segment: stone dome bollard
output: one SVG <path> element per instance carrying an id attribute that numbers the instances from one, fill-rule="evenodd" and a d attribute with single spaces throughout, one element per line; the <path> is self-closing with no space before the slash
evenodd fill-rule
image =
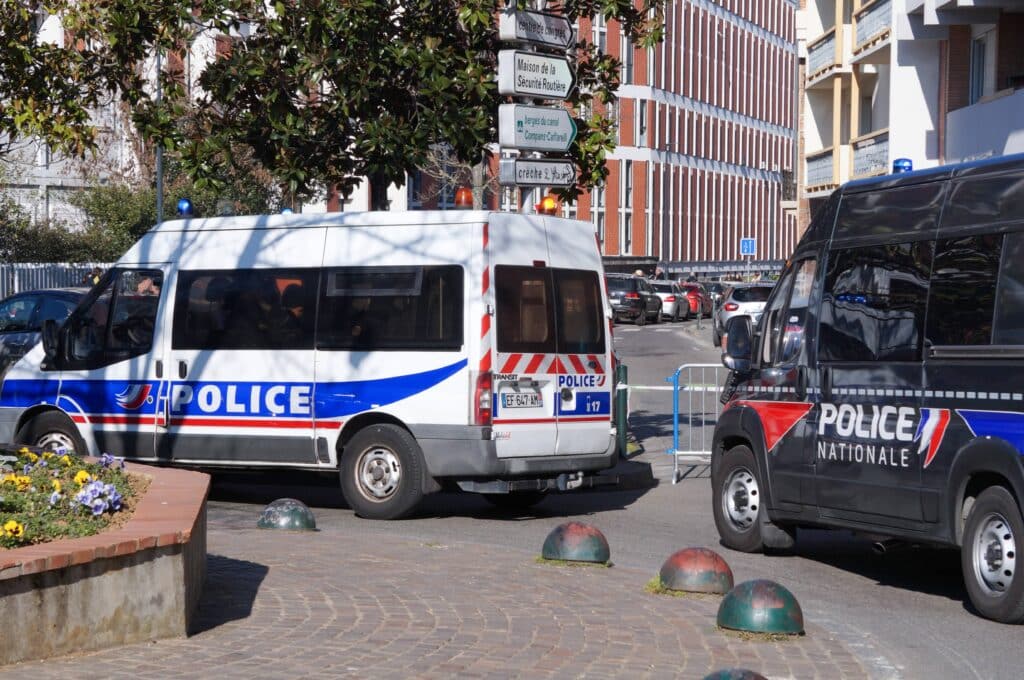
<path id="1" fill-rule="evenodd" d="M 312 512 L 303 502 L 290 498 L 274 500 L 264 508 L 257 522 L 257 527 L 265 529 L 308 530 L 316 530 L 316 522 Z"/>
<path id="2" fill-rule="evenodd" d="M 606 538 L 599 530 L 592 526 L 578 522 L 568 522 L 557 527 L 549 533 L 543 545 L 542 554 L 543 559 L 601 563 L 607 563 L 610 558 L 610 549 Z"/>
<path id="3" fill-rule="evenodd" d="M 728 592 L 720 604 L 717 616 L 717 625 L 723 628 L 758 633 L 798 635 L 804 633 L 804 624 L 802 611 L 796 599 L 791 592 L 779 584 L 769 580 L 751 580 L 738 585 Z"/>
<path id="4" fill-rule="evenodd" d="M 725 594 L 734 587 L 734 578 L 731 569 L 722 557 L 712 550 L 701 547 L 690 547 L 675 552 L 662 565 L 659 576 L 662 587 L 672 590 L 703 593 Z"/>

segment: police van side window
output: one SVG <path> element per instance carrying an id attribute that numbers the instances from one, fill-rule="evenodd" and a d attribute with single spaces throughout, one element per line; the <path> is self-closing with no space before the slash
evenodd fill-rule
<path id="1" fill-rule="evenodd" d="M 67 322 L 68 353 L 68 368 L 76 369 L 100 367 L 145 354 L 151 349 L 164 274 L 158 270 L 126 270 L 117 272 L 108 280 L 106 285 L 89 303 L 74 312 Z"/>
<path id="2" fill-rule="evenodd" d="M 829 255 L 819 327 L 819 358 L 824 361 L 920 361 L 923 340 L 926 304 L 934 244 L 931 240 L 913 242 L 877 245 L 835 250 Z"/>
<path id="3" fill-rule="evenodd" d="M 927 336 L 932 345 L 987 345 L 991 342 L 996 292 L 996 285 L 1003 240 L 1002 234 L 988 234 L 938 240 L 929 294 Z"/>
<path id="4" fill-rule="evenodd" d="M 1006 234 L 996 295 L 993 334 L 992 343 L 998 345 L 1024 345 L 1024 233 Z"/>
<path id="5" fill-rule="evenodd" d="M 317 280 L 315 270 L 268 269 L 264 270 L 196 270 L 180 272 L 176 294 L 172 343 L 173 349 L 215 350 L 220 349 L 255 350 L 276 349 L 312 349 Z"/>
<path id="6" fill-rule="evenodd" d="M 495 267 L 495 282 L 497 337 L 497 348 L 498 352 L 523 353 L 554 353 L 556 349 L 554 311 L 549 270 L 545 268 L 500 265 Z"/>
<path id="7" fill-rule="evenodd" d="M 323 270 L 321 284 L 320 307 L 315 346 L 320 350 L 350 350 L 363 351 L 396 350 L 453 351 L 461 348 L 463 341 L 463 269 L 459 266 L 348 267 Z"/>

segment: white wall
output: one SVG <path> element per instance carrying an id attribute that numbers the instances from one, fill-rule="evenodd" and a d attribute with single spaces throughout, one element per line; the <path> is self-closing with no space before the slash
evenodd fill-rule
<path id="1" fill-rule="evenodd" d="M 1018 90 L 1009 94 L 950 112 L 947 117 L 946 162 L 954 162 L 1024 152 L 1024 90 Z"/>
<path id="2" fill-rule="evenodd" d="M 889 133 L 889 167 L 894 158 L 907 158 L 912 159 L 915 169 L 933 167 L 939 164 L 939 149 L 937 133 L 939 109 L 938 103 L 939 89 L 939 42 L 924 40 L 895 40 L 892 44 L 892 61 L 890 69 L 890 99 L 888 109 Z"/>

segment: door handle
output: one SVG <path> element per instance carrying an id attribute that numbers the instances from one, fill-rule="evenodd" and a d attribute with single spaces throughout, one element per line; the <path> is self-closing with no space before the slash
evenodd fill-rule
<path id="1" fill-rule="evenodd" d="M 820 387 L 821 391 L 821 396 L 823 401 L 831 401 L 832 397 L 831 392 L 831 371 L 830 367 L 822 367 L 820 370 L 820 377 L 821 383 Z"/>
<path id="2" fill-rule="evenodd" d="M 180 379 L 186 378 L 188 372 L 187 365 L 185 361 L 178 361 L 178 374 Z"/>
<path id="3" fill-rule="evenodd" d="M 574 395 L 572 391 L 569 387 L 563 387 L 560 394 L 563 401 L 572 401 Z"/>
<path id="4" fill-rule="evenodd" d="M 163 360 L 157 360 L 155 364 L 155 374 L 158 379 L 162 379 L 163 375 Z"/>
<path id="5" fill-rule="evenodd" d="M 795 395 L 799 400 L 805 400 L 807 395 L 807 379 L 806 368 L 803 366 L 799 366 L 795 368 L 796 376 L 794 389 Z"/>

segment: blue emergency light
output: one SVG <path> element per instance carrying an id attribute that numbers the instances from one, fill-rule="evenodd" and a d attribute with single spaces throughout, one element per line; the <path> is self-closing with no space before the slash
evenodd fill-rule
<path id="1" fill-rule="evenodd" d="M 180 216 L 192 216 L 193 212 L 193 206 L 191 201 L 187 198 L 180 198 L 177 202 L 177 214 Z"/>
<path id="2" fill-rule="evenodd" d="M 913 164 L 911 159 L 905 158 L 898 158 L 893 161 L 893 174 L 913 171 Z"/>

